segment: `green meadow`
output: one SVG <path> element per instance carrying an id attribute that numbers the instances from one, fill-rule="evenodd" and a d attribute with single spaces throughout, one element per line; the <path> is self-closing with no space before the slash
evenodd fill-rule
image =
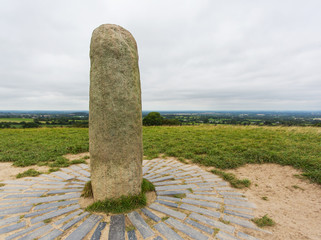
<path id="1" fill-rule="evenodd" d="M 221 169 L 236 168 L 248 163 L 275 163 L 283 165 L 290 165 L 303 171 L 305 176 L 313 182 L 321 184 L 321 129 L 310 127 L 264 127 L 220 125 L 216 126 L 202 125 L 200 126 L 180 126 L 170 127 L 164 126 L 143 128 L 144 154 L 146 159 L 151 159 L 157 157 L 161 154 L 176 157 L 180 160 L 188 159 L 196 163 Z M 88 151 L 88 128 L 42 128 L 40 129 L 6 129 L 0 130 L 0 162 L 12 161 L 16 166 L 41 165 L 48 165 L 52 167 L 59 167 L 68 165 L 67 161 L 61 156 L 68 153 L 79 153 Z"/>
<path id="2" fill-rule="evenodd" d="M 33 122 L 33 119 L 31 118 L 0 118 L 0 122 Z"/>

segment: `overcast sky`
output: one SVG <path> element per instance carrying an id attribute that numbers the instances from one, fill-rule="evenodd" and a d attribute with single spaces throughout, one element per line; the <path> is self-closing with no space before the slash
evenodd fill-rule
<path id="1" fill-rule="evenodd" d="M 92 30 L 104 23 L 111 23 L 121 25 L 132 33 L 138 43 L 140 73 L 141 74 L 143 110 L 321 110 L 321 0 L 230 0 L 226 1 L 220 0 L 112 0 L 0 0 L 0 110 L 88 110 L 89 100 L 89 47 Z"/>

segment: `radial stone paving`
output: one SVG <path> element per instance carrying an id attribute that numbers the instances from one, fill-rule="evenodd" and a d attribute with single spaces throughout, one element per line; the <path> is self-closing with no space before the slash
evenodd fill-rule
<path id="1" fill-rule="evenodd" d="M 155 202 L 146 207 L 127 214 L 113 215 L 109 220 L 102 214 L 92 214 L 81 209 L 79 203 L 81 192 L 85 184 L 90 178 L 90 168 L 84 164 L 75 165 L 50 174 L 44 174 L 37 177 L 29 177 L 17 180 L 3 181 L 4 186 L 0 187 L 0 238 L 5 240 L 30 239 L 46 240 L 55 239 L 79 240 L 84 239 L 98 240 L 99 239 L 123 240 L 145 239 L 149 240 L 174 239 L 227 239 L 253 240 L 258 239 L 243 232 L 247 229 L 263 231 L 251 222 L 255 205 L 249 202 L 220 178 L 196 166 L 184 164 L 174 160 L 155 159 L 143 161 L 143 177 L 153 182 L 156 188 L 157 198 Z"/>

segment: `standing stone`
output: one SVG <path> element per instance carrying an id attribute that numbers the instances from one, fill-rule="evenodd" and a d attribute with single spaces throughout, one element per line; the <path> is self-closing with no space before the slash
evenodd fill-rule
<path id="1" fill-rule="evenodd" d="M 90 53 L 91 66 L 90 75 L 89 138 L 91 165 L 91 177 L 94 199 L 95 201 L 110 198 L 117 198 L 123 195 L 136 195 L 141 192 L 142 172 L 142 160 L 143 156 L 142 143 L 142 120 L 140 79 L 138 63 L 138 57 L 136 41 L 128 31 L 121 27 L 116 25 L 104 24 L 94 30 L 91 38 Z"/>

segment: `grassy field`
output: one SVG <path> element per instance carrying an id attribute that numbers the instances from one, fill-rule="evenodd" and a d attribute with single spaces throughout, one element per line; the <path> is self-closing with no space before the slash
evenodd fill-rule
<path id="1" fill-rule="evenodd" d="M 27 122 L 33 122 L 33 119 L 29 118 L 0 118 L 0 122 L 24 122 L 22 121 Z"/>
<path id="2" fill-rule="evenodd" d="M 143 127 L 144 141 L 144 155 L 149 159 L 156 157 L 161 153 L 181 159 L 189 159 L 197 163 L 222 169 L 235 168 L 248 163 L 277 163 L 283 165 L 290 165 L 304 171 L 304 175 L 314 182 L 321 184 L 321 129 L 306 127 L 269 127 L 235 126 L 222 125 L 216 126 L 202 125 L 204 126 L 154 127 Z M 65 128 L 41 129 L 10 129 L 0 130 L 0 161 L 11 161 L 18 166 L 24 166 L 36 164 L 45 164 L 55 167 L 63 166 L 67 163 L 61 156 L 67 153 L 78 153 L 88 151 L 88 129 Z"/>

